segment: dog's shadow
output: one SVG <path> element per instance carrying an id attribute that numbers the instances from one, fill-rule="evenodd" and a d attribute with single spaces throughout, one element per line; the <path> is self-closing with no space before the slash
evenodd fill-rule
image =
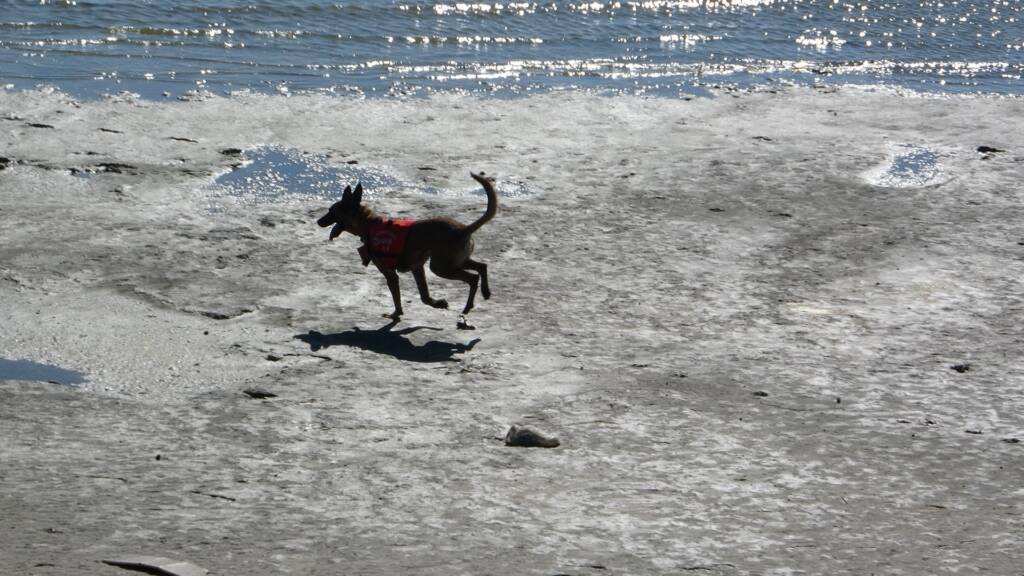
<path id="1" fill-rule="evenodd" d="M 298 334 L 294 338 L 308 343 L 312 351 L 316 351 L 333 346 L 344 345 L 392 356 L 400 360 L 425 363 L 455 361 L 454 355 L 470 351 L 481 340 L 477 338 L 465 344 L 437 341 L 430 341 L 418 346 L 405 336 L 422 329 L 437 330 L 442 329 L 422 326 L 410 327 L 395 331 L 391 330 L 399 322 L 394 321 L 374 330 L 364 330 L 354 326 L 352 330 L 327 335 L 311 329 L 307 334 Z"/>

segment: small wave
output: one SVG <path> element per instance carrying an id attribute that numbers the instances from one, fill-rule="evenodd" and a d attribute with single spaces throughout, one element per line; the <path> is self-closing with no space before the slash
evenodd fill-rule
<path id="1" fill-rule="evenodd" d="M 1024 65 L 1005 62 L 930 62 L 855 61 L 823 62 L 811 60 L 740 60 L 729 62 L 646 62 L 628 59 L 592 58 L 555 60 L 539 59 L 525 59 L 502 62 L 450 62 L 409 65 L 393 60 L 377 60 L 348 64 L 305 64 L 305 68 L 312 70 L 336 70 L 353 72 L 370 69 L 378 69 L 400 77 L 408 78 L 420 76 L 436 78 L 459 79 L 486 77 L 508 77 L 520 74 L 557 75 L 576 77 L 582 76 L 613 79 L 634 78 L 653 78 L 677 76 L 729 76 L 738 74 L 761 75 L 801 74 L 822 76 L 833 75 L 859 76 L 907 74 L 917 72 L 948 76 L 968 77 L 991 73 L 1020 74 L 1024 71 Z"/>
<path id="2" fill-rule="evenodd" d="M 260 36 L 275 38 L 283 38 L 294 39 L 302 37 L 305 33 L 303 30 L 254 30 L 253 34 Z"/>
<path id="3" fill-rule="evenodd" d="M 401 37 L 385 36 L 384 40 L 389 43 L 398 43 L 432 45 L 446 44 L 471 45 L 481 45 L 494 44 L 498 45 L 511 44 L 523 44 L 538 45 L 544 43 L 544 39 L 537 37 L 488 36 L 476 35 L 472 36 L 407 36 Z"/>
<path id="4" fill-rule="evenodd" d="M 503 12 L 505 7 L 499 4 L 479 3 L 459 3 L 455 4 L 437 4 L 432 7 L 432 11 L 436 14 L 441 15 L 445 15 L 454 13 L 467 14 L 471 13 L 476 14 L 499 13 Z M 517 13 L 533 13 L 536 9 L 536 4 L 525 4 L 514 10 Z"/>
<path id="5" fill-rule="evenodd" d="M 570 2 L 565 4 L 528 2 L 496 3 L 440 3 L 432 5 L 429 10 L 438 15 L 462 14 L 467 15 L 509 15 L 524 16 L 539 13 L 564 12 L 587 15 L 594 14 L 628 12 L 651 12 L 660 13 L 699 9 L 714 11 L 732 10 L 770 4 L 775 0 L 665 0 L 619 1 Z M 421 12 L 425 9 L 421 5 L 405 4 L 399 7 L 403 10 Z"/>
<path id="6" fill-rule="evenodd" d="M 827 35 L 819 33 L 810 35 L 800 35 L 794 40 L 799 46 L 810 47 L 823 52 L 829 49 L 837 49 L 843 46 L 847 41 L 839 37 L 835 31 L 832 31 Z"/>
<path id="7" fill-rule="evenodd" d="M 172 28 L 143 26 L 139 27 L 126 25 L 111 27 L 111 32 L 126 34 L 132 33 L 150 36 L 200 36 L 212 38 L 225 35 L 229 36 L 235 33 L 234 29 L 223 27 L 197 28 Z"/>
<path id="8" fill-rule="evenodd" d="M 690 47 L 708 42 L 721 40 L 722 36 L 715 35 L 693 34 L 666 34 L 658 37 L 658 41 L 664 44 L 675 44 Z M 647 40 L 646 38 L 638 38 L 639 43 Z"/>

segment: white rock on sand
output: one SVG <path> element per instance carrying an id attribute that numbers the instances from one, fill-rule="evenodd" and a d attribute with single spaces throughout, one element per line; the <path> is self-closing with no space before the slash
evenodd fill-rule
<path id="1" fill-rule="evenodd" d="M 0 380 L 0 574 L 122 574 L 101 559 L 139 553 L 188 561 L 219 574 L 671 574 L 1012 573 L 1023 564 L 1019 476 L 1024 461 L 1021 383 L 1023 102 L 1019 99 L 921 98 L 882 92 L 793 90 L 685 101 L 561 94 L 506 101 L 452 97 L 407 101 L 245 95 L 192 102 L 76 102 L 60 94 L 0 93 L 0 192 L 0 358 L 32 360 L 86 373 L 90 382 L 78 388 Z M 469 222 L 485 208 L 468 171 L 485 170 L 506 186 L 498 216 L 476 235 L 477 257 L 490 265 L 492 300 L 477 300 L 472 334 L 454 329 L 466 287 L 428 275 L 433 295 L 454 303 L 448 312 L 420 305 L 411 278 L 402 276 L 406 318 L 385 329 L 391 299 L 378 272 L 361 267 L 351 235 L 330 242 L 313 221 L 331 201 L 326 194 L 226 194 L 211 183 L 240 160 L 222 149 L 271 145 L 321 155 L 328 179 L 351 175 L 382 183 L 367 199 L 381 213 L 414 218 L 444 213 Z M 512 422 L 535 426 L 563 439 L 558 450 L 506 449 L 501 435 Z M 244 389 L 265 390 L 278 396 L 255 401 Z M 981 144 L 1004 150 L 983 157 Z"/>

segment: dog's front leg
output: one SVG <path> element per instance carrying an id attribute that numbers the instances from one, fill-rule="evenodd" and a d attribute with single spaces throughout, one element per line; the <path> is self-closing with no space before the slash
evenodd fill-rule
<path id="1" fill-rule="evenodd" d="M 421 266 L 412 270 L 422 302 L 435 308 L 447 309 L 448 305 L 447 301 L 443 299 L 434 299 L 429 296 L 429 289 L 426 280 L 424 269 Z"/>
<path id="2" fill-rule="evenodd" d="M 403 313 L 400 294 L 399 278 L 396 271 L 388 269 L 380 269 L 385 278 L 393 299 L 395 309 L 393 313 L 389 315 L 383 315 L 394 320 L 399 320 Z"/>

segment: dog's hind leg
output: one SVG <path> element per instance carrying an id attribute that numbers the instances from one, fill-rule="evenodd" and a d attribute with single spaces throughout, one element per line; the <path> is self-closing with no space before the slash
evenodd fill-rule
<path id="1" fill-rule="evenodd" d="M 447 301 L 443 299 L 434 299 L 430 297 L 429 290 L 426 280 L 424 269 L 421 266 L 412 270 L 422 302 L 435 308 L 447 309 L 448 305 Z"/>
<path id="2" fill-rule="evenodd" d="M 471 259 L 467 259 L 463 266 L 465 268 L 477 272 L 480 278 L 480 292 L 484 299 L 489 299 L 491 295 L 488 282 L 487 269 L 487 265 L 484 263 L 475 261 Z"/>
<path id="3" fill-rule="evenodd" d="M 433 262 L 431 264 L 431 270 L 440 277 L 448 279 L 465 281 L 470 287 L 469 295 L 465 306 L 461 314 L 467 314 L 474 306 L 474 301 L 479 281 L 479 276 L 462 269 L 451 269 L 437 268 Z"/>
<path id="4" fill-rule="evenodd" d="M 394 270 L 384 269 L 380 269 L 386 280 L 393 299 L 395 310 L 391 315 L 385 314 L 384 316 L 395 320 L 399 320 L 403 313 L 401 302 L 399 280 L 398 274 Z"/>

